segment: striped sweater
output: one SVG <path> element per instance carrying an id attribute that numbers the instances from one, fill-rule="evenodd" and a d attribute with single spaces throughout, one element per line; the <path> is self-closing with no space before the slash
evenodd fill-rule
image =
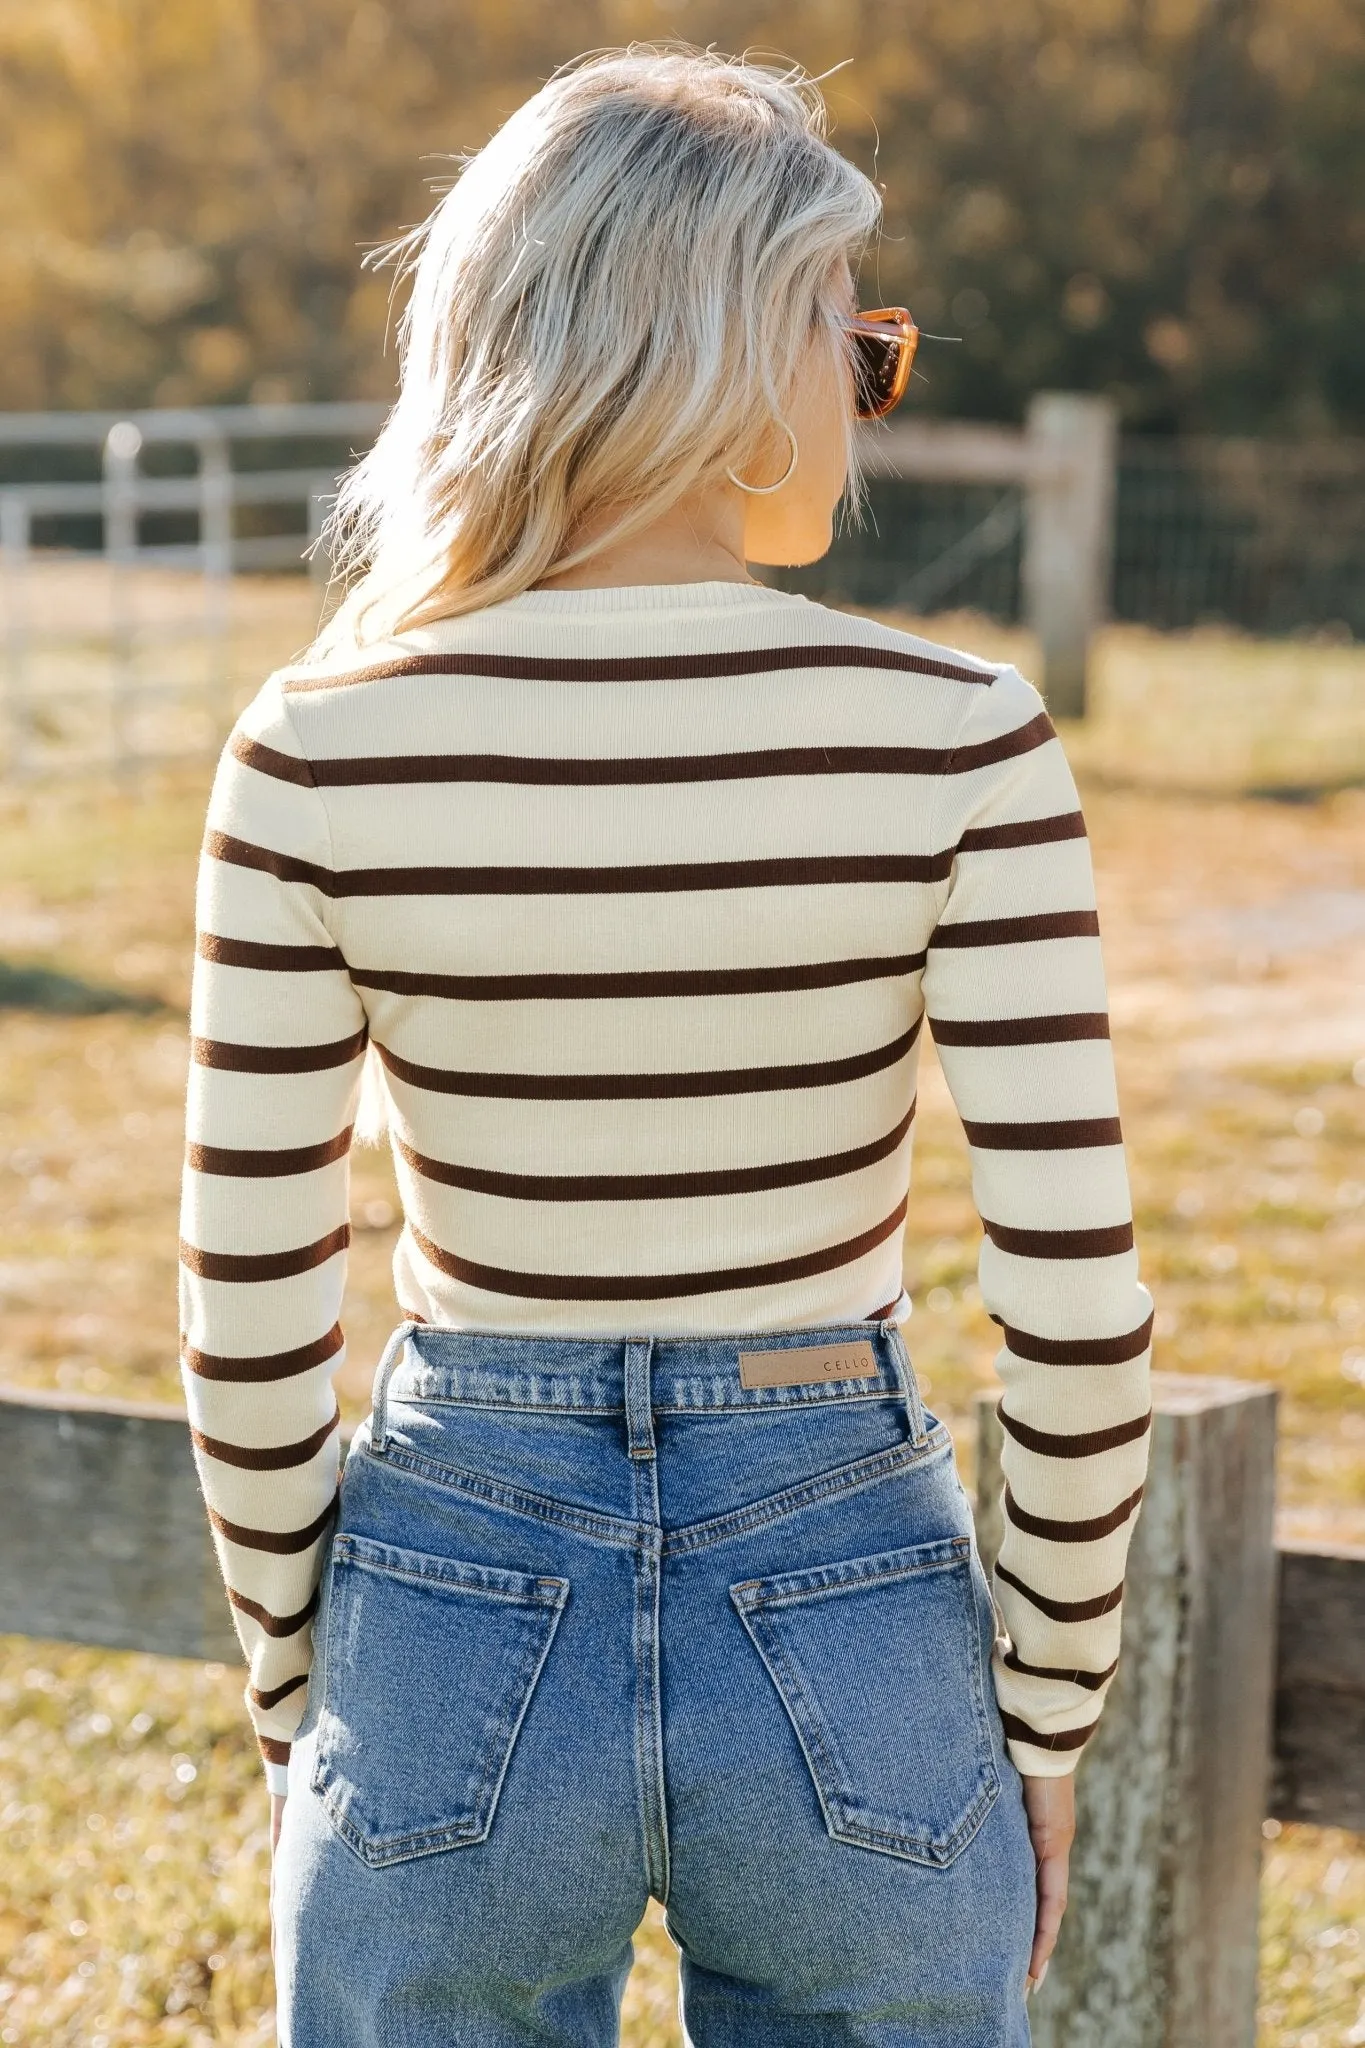
<path id="1" fill-rule="evenodd" d="M 758 585 L 702 584 L 533 594 L 354 655 L 273 675 L 238 723 L 216 776 L 201 864 L 182 1231 L 183 1377 L 202 1487 L 250 1674 L 246 1701 L 277 1788 L 305 1697 L 315 1596 L 335 1501 L 350 1142 L 367 1044 L 383 1063 L 405 1219 L 393 1269 L 402 1312 L 448 1327 L 572 1335 L 743 1333 L 909 1314 L 900 1273 L 922 1032 L 931 1029 L 971 1148 L 983 1301 L 1000 1328 L 1006 1482 L 995 1681 L 1014 1760 L 1026 1773 L 1066 1773 L 1094 1725 L 1117 1656 L 1124 1561 L 1147 1459 L 1150 1302 L 1137 1277 L 1088 848 L 1072 776 L 1038 695 L 1017 673 Z"/>

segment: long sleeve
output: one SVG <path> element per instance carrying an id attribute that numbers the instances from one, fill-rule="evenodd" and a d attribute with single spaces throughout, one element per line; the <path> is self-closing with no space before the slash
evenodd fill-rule
<path id="1" fill-rule="evenodd" d="M 199 876 L 181 1240 L 181 1369 L 200 1480 L 235 1622 L 250 1668 L 246 1698 L 273 1789 L 283 1790 L 290 1740 L 302 1711 L 312 1646 L 312 1618 L 337 1489 L 339 1416 L 331 1378 L 345 1359 L 339 1316 L 347 1260 L 349 1144 L 366 1040 L 366 1018 L 326 921 L 330 847 L 326 814 L 277 687 L 271 684 L 244 714 L 224 753 L 212 794 Z"/>
<path id="2" fill-rule="evenodd" d="M 1090 856 L 1074 782 L 1036 693 L 1011 669 L 977 694 L 956 741 L 954 771 L 942 784 L 938 843 L 957 848 L 922 984 L 930 1025 L 970 1146 L 974 1197 L 985 1228 L 978 1273 L 984 1305 L 1003 1331 L 1004 1535 L 994 1586 L 1008 1634 L 995 1656 L 996 1687 L 1012 1756 L 1021 1770 L 1038 1776 L 1067 1774 L 1093 1729 L 1117 1661 L 1126 1552 L 1143 1487 L 1150 1427 L 1150 1298 L 1139 1282 L 1117 1102 Z"/>

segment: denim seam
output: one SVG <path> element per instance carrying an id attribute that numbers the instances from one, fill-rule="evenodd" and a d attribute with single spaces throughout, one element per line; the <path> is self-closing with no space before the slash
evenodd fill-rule
<path id="1" fill-rule="evenodd" d="M 799 1511 L 808 1504 L 858 1490 L 923 1464 L 949 1446 L 947 1430 L 931 1434 L 923 1445 L 901 1444 L 719 1516 L 663 1535 L 662 1555 L 668 1558 L 691 1554 Z M 364 1454 L 408 1472 L 421 1481 L 554 1526 L 563 1527 L 619 1547 L 637 1547 L 641 1524 L 562 1504 L 479 1475 L 462 1472 L 390 1442 L 382 1456 L 367 1450 Z"/>
<path id="2" fill-rule="evenodd" d="M 669 1859 L 663 1779 L 663 1763 L 660 1718 L 659 1625 L 658 1613 L 661 1579 L 657 1549 L 652 1547 L 639 1550 L 635 1575 L 634 1643 L 636 1688 L 635 1742 L 646 1876 L 651 1894 L 666 1903 L 669 1886 Z"/>
<path id="3" fill-rule="evenodd" d="M 921 1446 L 906 1442 L 820 1475 L 748 1505 L 666 1534 L 663 1553 L 668 1557 L 688 1555 L 735 1536 L 749 1533 L 818 1501 L 857 1491 L 925 1463 L 951 1445 L 947 1430 L 931 1434 Z"/>
<path id="4" fill-rule="evenodd" d="M 830 1404 L 842 1407 L 904 1397 L 899 1384 L 881 1385 L 864 1390 L 859 1382 L 811 1382 L 809 1387 L 749 1389 L 758 1398 L 689 1403 L 656 1400 L 652 1406 L 654 1415 L 773 1414 Z M 401 1389 L 395 1397 L 390 1389 L 389 1400 L 411 1400 L 425 1407 L 456 1407 L 494 1413 L 505 1412 L 532 1415 L 569 1415 L 620 1416 L 625 1412 L 621 1401 L 583 1402 L 542 1401 L 523 1396 L 513 1399 L 487 1398 L 477 1395 L 422 1392 L 404 1393 Z M 843 1390 L 851 1385 L 859 1388 L 856 1393 Z"/>
<path id="5" fill-rule="evenodd" d="M 975 1609 L 975 1585 L 972 1572 L 981 1570 L 974 1539 L 968 1555 L 968 1584 L 973 1596 L 968 1629 L 968 1639 L 972 1670 L 971 1692 L 978 1729 L 990 1759 L 989 1778 L 990 1803 L 998 1792 L 1000 1781 L 997 1759 L 997 1745 L 986 1702 L 985 1691 L 988 1667 L 983 1657 L 979 1621 Z"/>
<path id="6" fill-rule="evenodd" d="M 336 1540 L 345 1552 L 346 1561 L 356 1569 L 423 1587 L 435 1587 L 452 1594 L 467 1594 L 515 1606 L 560 1608 L 567 1597 L 569 1581 L 552 1577 L 527 1575 L 532 1579 L 532 1587 L 524 1590 L 491 1584 L 479 1578 L 452 1576 L 446 1573 L 424 1573 L 381 1562 L 353 1548 L 353 1537 L 344 1534 Z"/>
<path id="7" fill-rule="evenodd" d="M 964 1538 L 948 1539 L 953 1545 L 953 1554 L 885 1568 L 860 1570 L 834 1565 L 795 1575 L 809 1582 L 782 1592 L 756 1595 L 751 1589 L 779 1582 L 790 1575 L 775 1574 L 768 1578 L 741 1582 L 731 1590 L 738 1600 L 742 1595 L 745 1610 L 756 1612 L 802 1604 L 852 1591 L 953 1569 L 970 1555 L 970 1539 Z M 823 1580 L 820 1576 L 824 1571 L 843 1575 Z M 861 1565 L 863 1560 L 852 1560 L 851 1565 Z"/>
<path id="8" fill-rule="evenodd" d="M 390 1442 L 381 1459 L 371 1451 L 377 1461 L 409 1472 L 421 1482 L 449 1490 L 500 1509 L 592 1537 L 618 1547 L 634 1548 L 639 1542 L 639 1525 L 628 1520 L 568 1506 L 478 1475 L 463 1472 Z"/>

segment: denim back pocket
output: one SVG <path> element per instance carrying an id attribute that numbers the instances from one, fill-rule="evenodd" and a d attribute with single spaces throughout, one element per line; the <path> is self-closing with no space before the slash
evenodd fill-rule
<path id="1" fill-rule="evenodd" d="M 770 1676 L 804 1751 L 829 1834 L 839 1840 L 930 1866 L 945 1867 L 968 1845 L 998 1795 L 999 1779 L 984 1698 L 981 1626 L 969 1539 L 955 1538 L 734 1585 L 730 1596 Z"/>
<path id="2" fill-rule="evenodd" d="M 421 1554 L 353 1534 L 334 1538 L 325 1634 L 323 1683 L 312 1784 L 339 1836 L 369 1865 L 380 1866 L 485 1840 L 517 1737 L 569 1593 L 568 1581 Z"/>

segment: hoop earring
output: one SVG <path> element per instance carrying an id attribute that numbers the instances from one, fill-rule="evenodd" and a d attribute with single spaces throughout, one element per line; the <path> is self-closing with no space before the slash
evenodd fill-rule
<path id="1" fill-rule="evenodd" d="M 797 466 L 799 451 L 797 439 L 793 430 L 787 422 L 780 420 L 776 423 L 781 425 L 788 438 L 790 446 L 790 457 L 786 470 L 776 482 L 765 486 L 757 486 L 747 483 L 735 474 L 732 468 L 727 467 L 725 474 L 736 487 L 749 495 L 771 495 L 782 489 L 790 480 Z"/>

